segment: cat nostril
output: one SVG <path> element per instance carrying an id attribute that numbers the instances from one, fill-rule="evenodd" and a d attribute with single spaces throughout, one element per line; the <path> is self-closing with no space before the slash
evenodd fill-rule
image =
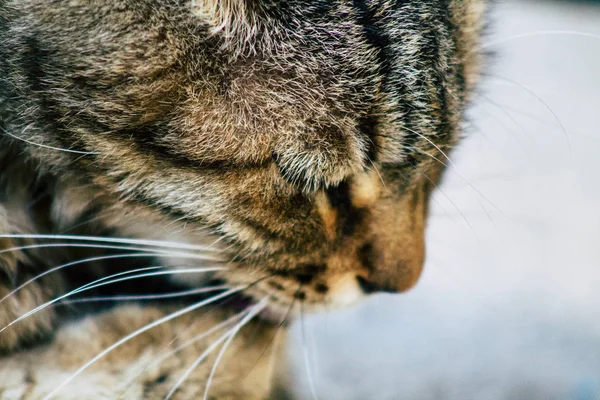
<path id="1" fill-rule="evenodd" d="M 396 293 L 399 291 L 393 284 L 393 282 L 389 281 L 384 282 L 374 281 L 368 279 L 362 276 L 357 276 L 357 280 L 359 285 L 363 291 L 367 294 L 371 294 L 379 292 Z"/>
<path id="2" fill-rule="evenodd" d="M 356 278 L 360 287 L 365 294 L 371 294 L 375 292 L 377 292 L 377 290 L 376 286 L 365 278 L 361 276 L 357 276 Z"/>
<path id="3" fill-rule="evenodd" d="M 301 274 L 297 274 L 296 278 L 298 282 L 302 284 L 306 284 L 310 283 L 313 279 L 315 275 L 310 273 L 299 273 Z"/>
<path id="4" fill-rule="evenodd" d="M 322 294 L 326 293 L 329 289 L 329 288 L 326 284 L 322 283 L 317 283 L 315 286 L 315 291 L 318 293 Z"/>

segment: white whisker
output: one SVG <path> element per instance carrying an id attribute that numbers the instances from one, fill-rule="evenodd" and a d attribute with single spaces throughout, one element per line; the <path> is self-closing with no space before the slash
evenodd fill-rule
<path id="1" fill-rule="evenodd" d="M 93 257 L 82 259 L 57 266 L 41 273 L 25 282 L 6 295 L 0 299 L 0 304 L 8 298 L 16 293 L 28 285 L 44 276 L 61 269 L 76 265 L 85 263 L 90 262 L 106 260 L 122 258 L 145 257 L 158 257 L 157 253 L 137 253 L 135 254 L 128 253 L 124 254 L 121 254 L 102 256 Z"/>
<path id="2" fill-rule="evenodd" d="M 145 371 L 155 365 L 159 364 L 166 359 L 195 343 L 209 336 L 219 330 L 239 319 L 249 311 L 245 310 L 230 317 L 206 331 L 184 342 L 172 350 L 155 359 L 144 367 L 142 371 L 133 378 L 124 383 L 119 390 L 124 392 L 131 384 L 131 383 Z"/>
<path id="3" fill-rule="evenodd" d="M 78 290 L 84 291 L 84 289 L 98 282 L 106 280 L 114 277 L 136 272 L 154 270 L 164 268 L 159 266 L 153 267 L 147 267 L 130 271 L 121 272 L 117 274 L 112 275 L 108 277 L 104 277 L 90 283 L 83 285 L 77 289 L 66 294 L 76 294 Z M 62 295 L 39 306 L 22 315 L 1 329 L 0 328 L 0 333 L 12 325 L 23 319 L 44 308 L 51 305 L 67 296 L 66 295 Z"/>
<path id="4" fill-rule="evenodd" d="M 369 159 L 369 161 L 374 171 L 375 171 L 379 178 L 384 188 L 388 188 L 387 187 L 385 183 L 383 178 L 378 169 L 372 160 Z"/>
<path id="5" fill-rule="evenodd" d="M 571 139 L 567 132 L 565 127 L 562 122 L 558 116 L 554 111 L 536 92 L 526 86 L 519 83 L 510 79 L 498 76 L 490 76 L 494 78 L 504 81 L 512 85 L 520 88 L 528 93 L 540 102 L 553 117 L 559 126 L 560 129 L 567 142 L 569 149 L 569 153 L 572 157 L 572 144 Z"/>
<path id="6" fill-rule="evenodd" d="M 103 296 L 80 298 L 60 302 L 60 305 L 68 305 L 72 304 L 93 302 L 112 301 L 138 301 L 147 300 L 164 299 L 182 297 L 228 289 L 231 286 L 225 285 L 220 285 L 216 286 L 204 287 L 202 288 L 161 294 L 147 295 L 134 295 L 112 296 Z"/>
<path id="7" fill-rule="evenodd" d="M 595 39 L 600 41 L 600 36 L 591 33 L 574 31 L 566 30 L 546 30 L 544 31 L 527 32 L 525 33 L 519 34 L 500 39 L 491 41 L 482 45 L 480 48 L 484 49 L 504 44 L 508 42 L 523 38 L 534 37 L 538 36 L 559 35 L 568 35 L 586 37 Z"/>
<path id="8" fill-rule="evenodd" d="M 451 160 L 447 154 L 434 142 L 431 140 L 426 136 L 412 129 L 405 127 L 403 128 L 425 140 L 429 143 L 436 149 L 447 159 L 449 163 L 453 164 Z"/>
<path id="9" fill-rule="evenodd" d="M 218 330 L 225 326 L 230 324 L 234 321 L 239 319 L 246 314 L 247 314 L 248 310 L 244 310 L 220 323 L 206 332 L 186 341 L 171 351 L 165 354 L 158 359 L 154 361 L 151 365 L 161 362 L 167 358 L 172 356 L 178 352 L 203 339 Z"/>
<path id="10" fill-rule="evenodd" d="M 137 336 L 157 326 L 190 312 L 212 303 L 218 300 L 245 289 L 245 286 L 240 286 L 231 289 L 218 295 L 189 306 L 168 315 L 140 328 L 116 342 L 98 354 L 86 363 L 66 379 L 50 393 L 46 396 L 45 396 L 43 400 L 48 400 L 55 396 L 58 392 L 71 382 L 75 378 L 97 361 L 113 350 Z"/>
<path id="11" fill-rule="evenodd" d="M 216 349 L 220 343 L 226 341 L 214 364 L 206 384 L 205 399 L 215 370 L 224 352 L 223 349 L 226 349 L 229 344 L 237 332 L 248 322 L 261 311 L 266 307 L 266 302 L 269 296 L 266 296 L 259 304 L 243 311 L 243 312 L 234 316 L 237 318 L 245 314 L 243 319 L 231 329 L 226 332 L 208 347 L 188 368 L 165 397 L 165 400 L 170 399 L 176 392 L 181 385 L 197 367 L 205 359 Z"/>
<path id="12" fill-rule="evenodd" d="M 280 343 L 284 335 L 282 334 L 283 330 L 281 328 L 283 324 L 280 324 L 274 336 L 271 350 L 271 354 L 268 363 L 268 369 L 270 376 L 274 376 L 275 372 L 277 351 L 280 347 Z"/>
<path id="13" fill-rule="evenodd" d="M 229 331 L 220 337 L 214 342 L 201 354 L 184 374 L 177 382 L 175 385 L 165 397 L 165 400 L 170 399 L 193 370 L 199 364 L 213 352 L 216 348 L 220 344 L 224 341 L 229 337 Z"/>
<path id="14" fill-rule="evenodd" d="M 440 192 L 452 205 L 457 211 L 461 216 L 475 237 L 478 242 L 481 243 L 480 239 L 471 223 L 463 212 L 458 206 L 449 196 L 444 190 L 434 183 L 434 182 L 428 175 L 421 171 L 421 175 L 425 177 L 430 183 L 434 184 L 436 191 Z M 429 155 L 429 154 L 424 152 L 421 154 L 425 154 Z"/>
<path id="15" fill-rule="evenodd" d="M 220 267 L 207 267 L 205 268 L 195 268 L 165 271 L 151 272 L 135 275 L 131 275 L 120 278 L 106 281 L 107 277 L 100 278 L 100 279 L 82 286 L 43 304 L 22 315 L 10 323 L 0 330 L 0 333 L 9 327 L 28 317 L 65 298 L 85 291 L 112 284 L 129 280 L 150 277 L 165 275 L 171 275 L 191 273 L 199 273 L 224 270 L 226 268 Z M 162 268 L 160 267 L 149 267 L 149 269 L 154 268 Z M 129 271 L 121 274 L 130 273 Z"/>
<path id="16" fill-rule="evenodd" d="M 485 195 L 459 173 L 454 163 L 445 153 L 440 151 L 441 153 L 448 162 L 447 164 L 441 160 L 433 155 L 423 151 L 416 149 L 421 154 L 426 155 L 450 170 L 454 174 L 466 184 L 479 196 L 493 207 L 503 215 L 509 219 L 510 219 L 504 211 L 495 204 L 488 199 Z M 418 133 L 411 130 L 411 131 L 429 141 L 429 139 L 427 139 L 422 135 Z M 439 149 L 434 143 L 430 141 L 435 147 Z"/>
<path id="17" fill-rule="evenodd" d="M 301 316 L 300 321 L 301 325 L 302 347 L 303 357 L 308 380 L 309 387 L 313 400 L 317 400 L 316 390 L 313 378 L 309 359 L 307 342 L 306 337 L 306 331 L 304 313 L 303 311 L 304 307 L 304 302 L 301 302 Z"/>
<path id="18" fill-rule="evenodd" d="M 148 249 L 154 251 L 151 253 L 131 253 L 111 255 L 97 256 L 74 261 L 57 266 L 47 270 L 28 280 L 0 299 L 0 304 L 8 298 L 26 286 L 39 279 L 49 274 L 68 267 L 85 263 L 99 261 L 122 258 L 153 257 L 158 257 L 166 255 L 173 257 L 206 260 L 208 259 L 203 256 L 194 254 L 175 252 L 157 252 L 153 249 Z"/>
<path id="19" fill-rule="evenodd" d="M 217 357 L 214 363 L 209 376 L 206 384 L 206 388 L 204 393 L 203 400 L 207 400 L 210 387 L 213 378 L 217 368 L 228 347 L 231 343 L 236 335 L 239 331 L 244 326 L 253 318 L 257 315 L 263 310 L 267 307 L 267 301 L 271 295 L 267 295 L 233 328 Z"/>
<path id="20" fill-rule="evenodd" d="M 109 249 L 114 250 L 148 251 L 169 255 L 174 254 L 178 256 L 182 254 L 193 256 L 194 258 L 201 257 L 207 260 L 215 260 L 215 257 L 211 256 L 206 256 L 192 253 L 174 252 L 168 249 L 157 249 L 150 247 L 120 246 L 79 243 L 41 243 L 39 244 L 35 244 L 9 248 L 0 250 L 0 254 L 13 251 L 27 250 L 31 249 L 64 247 L 83 248 Z"/>
<path id="21" fill-rule="evenodd" d="M 238 319 L 243 315 L 245 315 L 245 318 L 233 328 L 227 331 L 208 347 L 188 368 L 165 397 L 165 400 L 167 400 L 173 396 L 181 385 L 189 376 L 198 365 L 212 353 L 216 348 L 220 344 L 229 338 L 234 330 L 246 319 L 252 310 L 247 309 L 238 314 L 234 316 Z M 181 348 L 183 346 L 178 346 Z"/>
<path id="22" fill-rule="evenodd" d="M 96 242 L 117 243 L 121 243 L 139 245 L 143 245 L 155 247 L 164 247 L 176 249 L 206 251 L 214 251 L 215 249 L 210 247 L 176 242 L 155 240 L 124 238 L 112 237 L 92 236 L 41 234 L 0 234 L 0 238 L 29 239 L 62 240 L 72 240 Z"/>
<path id="23" fill-rule="evenodd" d="M 2 129 L 2 133 L 7 135 L 15 139 L 38 147 L 59 151 L 84 155 L 92 155 L 99 154 L 98 152 L 82 151 L 56 147 L 44 144 L 37 143 L 17 136 L 12 134 L 6 130 Z"/>
<path id="24" fill-rule="evenodd" d="M 521 138 L 521 135 L 531 137 L 531 135 L 525 130 L 521 126 L 516 119 L 501 106 L 493 100 L 487 97 L 482 94 L 479 94 L 480 98 L 485 101 L 489 104 L 493 106 L 510 121 L 511 121 L 520 132 L 516 132 L 513 128 L 509 126 L 500 118 L 496 115 L 490 111 L 482 107 L 481 110 L 482 111 L 495 120 L 497 124 L 501 127 L 507 132 L 511 134 L 515 141 L 515 142 L 519 144 L 519 147 L 527 157 L 529 160 L 531 157 L 530 153 Z"/>

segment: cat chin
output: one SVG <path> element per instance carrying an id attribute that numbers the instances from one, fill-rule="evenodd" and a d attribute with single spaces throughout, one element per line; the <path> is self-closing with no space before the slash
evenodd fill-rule
<path id="1" fill-rule="evenodd" d="M 281 307 L 277 305 L 271 305 L 273 306 L 268 306 L 257 315 L 261 320 L 269 323 L 278 325 L 282 326 L 286 326 L 292 322 L 295 318 L 295 313 L 291 312 L 287 313 L 289 308 Z"/>
<path id="2" fill-rule="evenodd" d="M 264 322 L 275 325 L 287 326 L 295 317 L 297 310 L 294 310 L 296 304 L 288 305 L 287 307 L 281 304 L 274 302 L 267 302 L 265 307 L 257 314 L 257 318 Z M 230 307 L 238 312 L 242 312 L 246 311 L 250 312 L 253 308 L 258 307 L 259 302 L 250 296 L 242 295 L 238 295 L 233 298 L 233 300 L 228 302 Z"/>
<path id="3" fill-rule="evenodd" d="M 327 296 L 310 297 L 299 299 L 281 297 L 274 293 L 271 294 L 271 298 L 267 299 L 262 287 L 254 287 L 244 294 L 236 295 L 233 301 L 228 302 L 229 306 L 240 312 L 257 307 L 264 299 L 267 306 L 256 315 L 261 320 L 270 324 L 286 326 L 299 317 L 317 314 L 324 314 L 333 311 L 346 309 L 356 305 L 367 297 L 356 282 L 352 274 L 348 274 L 338 278 L 331 291 Z"/>

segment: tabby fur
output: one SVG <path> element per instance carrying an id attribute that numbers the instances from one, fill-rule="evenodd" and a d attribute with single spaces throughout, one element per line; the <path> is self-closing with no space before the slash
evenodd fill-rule
<path id="1" fill-rule="evenodd" d="M 401 292 L 415 285 L 425 260 L 423 239 L 429 195 L 440 177 L 449 152 L 459 139 L 464 109 L 479 75 L 481 58 L 478 45 L 485 5 L 479 0 L 0 0 L 0 234 L 0 249 L 29 248 L 0 252 L 0 298 L 30 279 L 62 263 L 119 253 L 116 249 L 72 247 L 33 247 L 67 240 L 15 237 L 17 233 L 132 238 L 209 246 L 207 261 L 189 260 L 180 254 L 88 261 L 44 275 L 0 302 L 0 329 L 37 306 L 96 279 L 148 265 L 196 265 L 226 269 L 203 274 L 163 276 L 126 285 L 108 285 L 90 292 L 96 295 L 160 292 L 222 284 L 244 287 L 244 298 L 256 303 L 268 296 L 267 310 L 236 335 L 214 376 L 209 396 L 215 399 L 260 399 L 285 397 L 272 389 L 272 371 L 285 369 L 263 354 L 277 336 L 277 317 L 347 306 L 375 291 Z M 73 372 L 107 347 L 142 326 L 194 303 L 179 301 L 88 303 L 48 307 L 0 331 L 0 399 L 43 399 Z M 186 369 L 216 338 L 212 335 L 155 366 L 150 361 L 165 350 L 207 330 L 232 315 L 241 301 L 225 301 L 191 312 L 148 331 L 122 345 L 77 376 L 56 395 L 56 399 L 164 398 Z M 173 398 L 201 398 L 217 352 L 213 352 L 178 389 Z M 132 375 L 137 377 L 126 389 L 120 386 Z"/>

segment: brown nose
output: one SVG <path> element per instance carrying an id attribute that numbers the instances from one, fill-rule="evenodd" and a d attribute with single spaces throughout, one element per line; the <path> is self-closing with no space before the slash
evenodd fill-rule
<path id="1" fill-rule="evenodd" d="M 360 252 L 360 257 L 366 272 L 357 276 L 357 280 L 361 288 L 365 293 L 369 294 L 377 292 L 390 292 L 394 293 L 406 291 L 414 286 L 418 280 L 423 269 L 424 257 L 424 249 L 423 240 L 413 236 L 412 240 L 403 241 L 404 245 L 396 246 L 395 251 L 382 251 L 370 245 L 363 247 Z"/>
<path id="2" fill-rule="evenodd" d="M 422 268 L 422 264 L 409 267 L 399 266 L 395 273 L 388 273 L 384 271 L 378 271 L 368 276 L 357 276 L 357 280 L 361 288 L 366 294 L 370 294 L 378 292 L 385 292 L 396 293 L 405 291 L 413 287 L 419 279 Z"/>

